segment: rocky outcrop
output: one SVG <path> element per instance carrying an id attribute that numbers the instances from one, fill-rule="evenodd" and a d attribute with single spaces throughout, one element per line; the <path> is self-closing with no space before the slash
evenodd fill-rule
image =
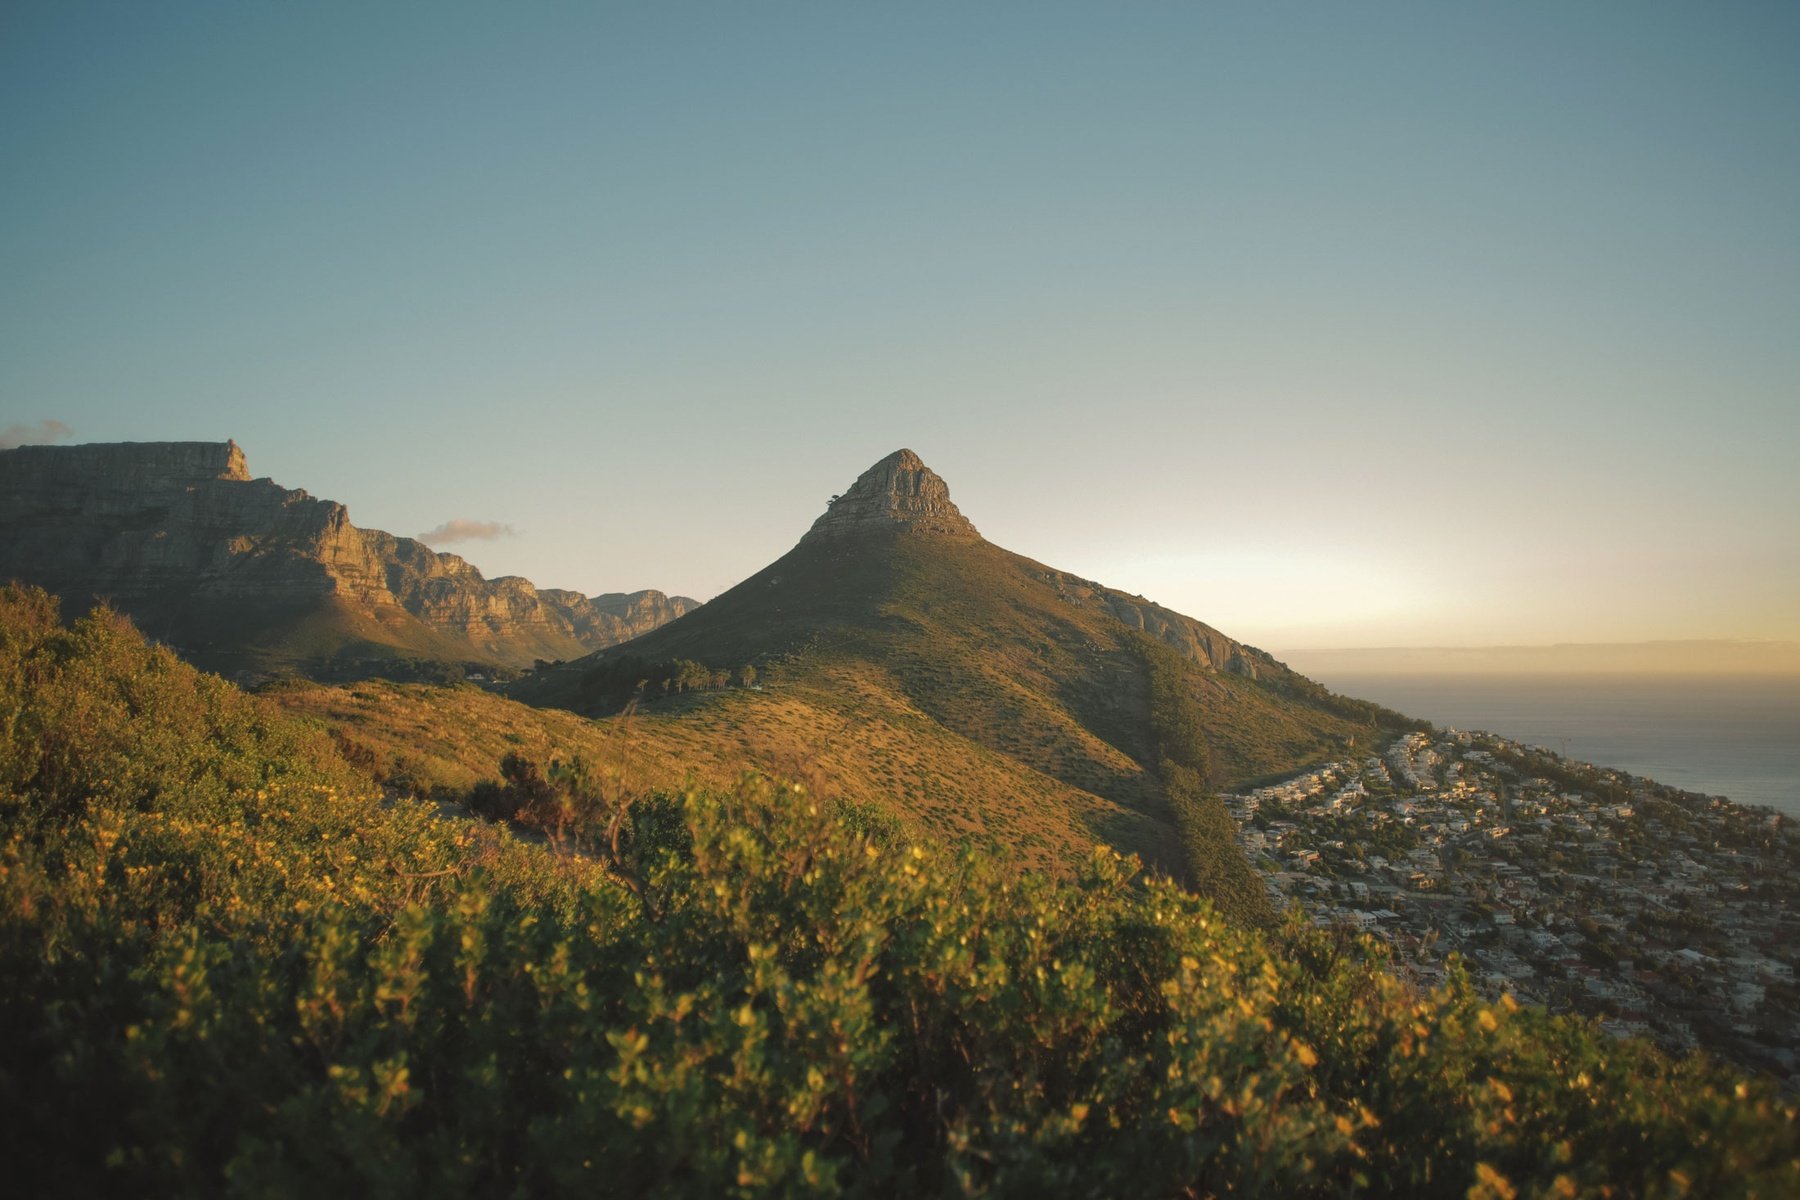
<path id="1" fill-rule="evenodd" d="M 1203 667 L 1257 679 L 1271 672 L 1285 673 L 1285 669 L 1265 652 L 1238 642 L 1203 623 L 1138 596 L 1133 596 L 1063 572 L 1047 571 L 1041 577 L 1056 588 L 1060 599 L 1072 605 L 1105 611 L 1125 625 L 1157 637 Z"/>
<path id="2" fill-rule="evenodd" d="M 826 511 L 815 522 L 803 541 L 891 532 L 924 533 L 976 539 L 980 535 L 950 499 L 948 485 L 911 451 L 903 448 L 886 457 L 864 472 L 845 493 L 832 499 Z"/>
<path id="3" fill-rule="evenodd" d="M 1197 663 L 1215 670 L 1227 671 L 1254 679 L 1260 678 L 1265 670 L 1277 664 L 1264 652 L 1241 644 L 1199 621 L 1138 597 L 1103 588 L 1100 592 L 1102 601 L 1115 617 L 1128 626 L 1148 633 L 1169 644 Z"/>
<path id="4" fill-rule="evenodd" d="M 488 580 L 467 561 L 407 538 L 353 526 L 343 505 L 250 476 L 241 448 L 231 442 L 31 446 L 0 452 L 0 577 L 44 586 L 78 608 L 103 597 L 134 617 L 148 632 L 181 646 L 231 658 L 333 657 L 332 637 L 369 642 L 423 658 L 520 666 L 539 658 L 575 657 L 632 638 L 696 606 L 692 600 L 651 591 L 589 598 L 573 591 L 539 590 L 519 576 Z"/>
<path id="5" fill-rule="evenodd" d="M 652 588 L 631 593 L 604 593 L 590 598 L 589 603 L 595 611 L 618 622 L 618 628 L 633 630 L 628 636 L 634 637 L 674 620 L 697 607 L 699 602 L 683 596 L 669 596 Z"/>

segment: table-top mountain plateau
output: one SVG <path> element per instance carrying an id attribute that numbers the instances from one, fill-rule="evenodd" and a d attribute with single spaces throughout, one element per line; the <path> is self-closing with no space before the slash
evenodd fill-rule
<path id="1" fill-rule="evenodd" d="M 589 595 L 539 587 L 520 577 L 486 578 L 467 561 L 409 538 L 356 527 L 344 505 L 251 476 L 242 449 L 230 441 L 28 446 L 0 452 L 0 579 L 36 584 L 61 596 L 66 608 L 78 612 L 104 599 L 201 666 L 246 678 L 287 670 L 326 679 L 379 675 L 447 678 L 581 655 L 633 637 L 696 606 L 694 601 L 653 591 Z"/>

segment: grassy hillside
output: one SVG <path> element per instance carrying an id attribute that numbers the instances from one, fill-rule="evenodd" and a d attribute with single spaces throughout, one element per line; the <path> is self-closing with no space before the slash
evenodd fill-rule
<path id="1" fill-rule="evenodd" d="M 512 692 L 524 700 L 603 716 L 635 701 L 637 733 L 644 747 L 687 739 L 678 761 L 714 776 L 747 763 L 791 774 L 811 770 L 857 801 L 884 806 L 902 820 L 1012 853 L 1025 865 L 1072 869 L 1098 841 L 1192 882 L 1233 881 L 1213 896 L 1241 918 L 1255 918 L 1262 901 L 1233 842 L 1184 832 L 1154 745 L 1151 675 L 1139 643 L 1148 636 L 1123 625 L 1095 587 L 975 538 L 880 534 L 803 542 L 782 559 L 695 612 L 638 640 L 522 681 Z M 1178 693 L 1196 714 L 1206 766 L 1181 805 L 1187 811 L 1219 783 L 1296 768 L 1341 751 L 1350 739 L 1371 733 L 1379 712 L 1331 704 L 1324 690 L 1269 662 L 1259 678 L 1191 665 L 1180 670 Z M 705 683 L 740 676 L 745 665 L 754 670 L 761 691 Z M 665 685 L 677 663 L 696 686 Z"/>
<path id="2" fill-rule="evenodd" d="M 983 853 L 873 840 L 803 793 L 751 778 L 724 792 L 643 798 L 624 811 L 621 841 L 578 834 L 561 854 L 374 788 L 319 729 L 193 670 L 104 614 L 63 630 L 46 596 L 0 591 L 0 1023 L 0 1147 L 20 1195 L 551 1195 L 608 1189 L 630 1195 L 1792 1196 L 1800 1186 L 1800 1125 L 1769 1087 L 1476 994 L 1462 981 L 1419 995 L 1387 975 L 1373 946 L 1295 927 L 1268 936 L 1222 922 L 1212 906 L 1098 851 L 1072 880 L 1020 875 Z"/>
<path id="3" fill-rule="evenodd" d="M 371 682 L 340 688 L 295 683 L 269 691 L 269 699 L 294 713 L 318 718 L 370 753 L 369 763 L 385 778 L 445 798 L 458 799 L 480 782 L 494 779 L 502 756 L 519 752 L 544 765 L 553 758 L 578 756 L 641 790 L 682 787 L 688 781 L 724 788 L 752 767 L 804 782 L 815 796 L 887 814 L 909 829 L 1007 854 L 1026 868 L 1071 872 L 1097 841 L 1154 858 L 1167 850 L 1165 829 L 1140 815 L 941 729 L 928 716 L 890 693 L 876 690 L 851 707 L 842 687 L 778 685 L 668 698 L 627 716 L 589 720 L 561 710 L 532 708 L 473 687 L 446 688 Z"/>

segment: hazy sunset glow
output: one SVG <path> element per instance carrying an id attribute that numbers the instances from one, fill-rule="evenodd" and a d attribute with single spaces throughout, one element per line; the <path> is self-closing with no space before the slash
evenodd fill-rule
<path id="1" fill-rule="evenodd" d="M 917 449 L 986 537 L 1011 549 L 1160 601 L 1268 648 L 1800 637 L 1800 237 L 1800 10 L 1780 5 L 1067 5 L 415 7 L 21 3 L 0 19 L 0 425 L 12 440 L 239 440 L 255 473 L 344 502 L 363 527 L 447 533 L 481 570 L 589 592 L 650 587 L 707 598 L 778 556 L 862 469 L 900 445 Z"/>

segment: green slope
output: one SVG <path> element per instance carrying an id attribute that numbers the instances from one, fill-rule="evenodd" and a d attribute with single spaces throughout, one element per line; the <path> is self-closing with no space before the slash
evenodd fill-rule
<path id="1" fill-rule="evenodd" d="M 618 855 L 584 840 L 558 851 L 372 788 L 318 730 L 189 667 L 105 615 L 62 630 L 47 596 L 0 591 L 0 924 L 0 1151 L 17 1195 L 820 1196 L 1793 1196 L 1800 1187 L 1800 1126 L 1774 1087 L 1476 994 L 1460 977 L 1431 994 L 1411 991 L 1385 972 L 1372 945 L 1297 928 L 1266 936 L 1220 921 L 1212 907 L 1167 884 L 1137 880 L 1103 851 L 1070 880 L 1024 876 L 989 856 L 873 842 L 804 795 L 758 783 L 634 804 Z"/>
<path id="2" fill-rule="evenodd" d="M 640 730 L 680 723 L 736 755 L 748 743 L 833 755 L 837 786 L 846 787 L 844 743 L 865 739 L 887 747 L 888 786 L 862 790 L 903 818 L 1013 848 L 1031 861 L 1079 862 L 1095 840 L 1143 857 L 1154 866 L 1192 880 L 1219 874 L 1187 852 L 1155 750 L 1150 672 L 1135 631 L 1116 616 L 1111 593 L 980 540 L 896 531 L 806 541 L 781 559 L 686 617 L 624 645 L 522 680 L 510 693 L 525 701 L 603 717 L 634 701 Z M 1335 710 L 1319 702 L 1322 690 L 1263 657 L 1255 677 L 1189 663 L 1178 685 L 1197 712 L 1209 767 L 1200 789 L 1297 767 L 1341 751 L 1349 738 L 1370 732 L 1375 711 Z M 660 685 L 681 662 L 703 665 L 693 678 L 734 676 L 747 664 L 755 669 L 762 691 L 702 686 L 679 694 Z M 935 796 L 891 783 L 928 775 L 949 782 L 949 791 Z M 1239 915 L 1262 917 L 1260 891 L 1233 886 Z M 1239 858 L 1229 871 L 1242 883 L 1241 856 L 1213 838 L 1208 855 Z"/>

